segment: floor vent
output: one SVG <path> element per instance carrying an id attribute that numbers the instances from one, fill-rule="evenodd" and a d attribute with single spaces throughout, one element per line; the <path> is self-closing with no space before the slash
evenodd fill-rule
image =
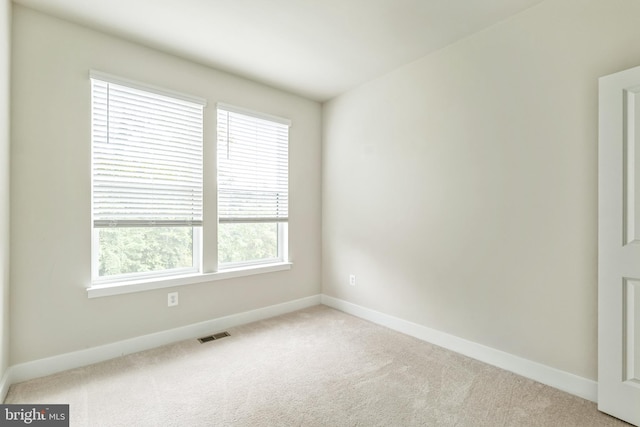
<path id="1" fill-rule="evenodd" d="M 230 336 L 230 334 L 229 333 L 225 331 L 208 336 L 197 339 L 200 343 L 204 343 L 219 339 Z"/>

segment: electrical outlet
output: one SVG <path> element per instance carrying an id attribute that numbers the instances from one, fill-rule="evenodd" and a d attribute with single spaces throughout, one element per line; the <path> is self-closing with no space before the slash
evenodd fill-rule
<path id="1" fill-rule="evenodd" d="M 350 274 L 349 277 L 349 283 L 351 286 L 355 286 L 356 284 L 356 276 L 354 274 Z"/>
<path id="2" fill-rule="evenodd" d="M 179 303 L 178 296 L 178 292 L 170 292 L 172 293 L 168 293 L 168 305 L 169 307 L 173 306 L 177 306 Z"/>

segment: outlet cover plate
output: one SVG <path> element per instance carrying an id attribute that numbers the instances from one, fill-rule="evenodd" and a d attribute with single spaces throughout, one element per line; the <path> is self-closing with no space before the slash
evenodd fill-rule
<path id="1" fill-rule="evenodd" d="M 168 293 L 168 307 L 176 306 L 179 304 L 178 293 L 179 292 L 170 292 L 172 293 Z"/>

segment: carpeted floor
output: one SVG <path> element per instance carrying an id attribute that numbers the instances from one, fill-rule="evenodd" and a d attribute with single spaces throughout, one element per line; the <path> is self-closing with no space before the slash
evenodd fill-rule
<path id="1" fill-rule="evenodd" d="M 194 339 L 11 386 L 5 403 L 70 403 L 71 426 L 404 426 L 580 426 L 625 426 L 629 425 L 599 412 L 593 403 L 326 307 L 318 306 L 270 319 L 230 329 L 231 336 L 203 344 Z"/>

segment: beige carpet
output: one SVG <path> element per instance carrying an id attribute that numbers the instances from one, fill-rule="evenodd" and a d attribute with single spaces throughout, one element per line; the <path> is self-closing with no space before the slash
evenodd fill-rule
<path id="1" fill-rule="evenodd" d="M 194 339 L 11 386 L 6 403 L 70 403 L 71 426 L 486 426 L 627 426 L 623 422 L 598 412 L 595 404 L 532 381 L 323 306 L 319 306 L 228 330 L 232 336 L 203 344 Z"/>

